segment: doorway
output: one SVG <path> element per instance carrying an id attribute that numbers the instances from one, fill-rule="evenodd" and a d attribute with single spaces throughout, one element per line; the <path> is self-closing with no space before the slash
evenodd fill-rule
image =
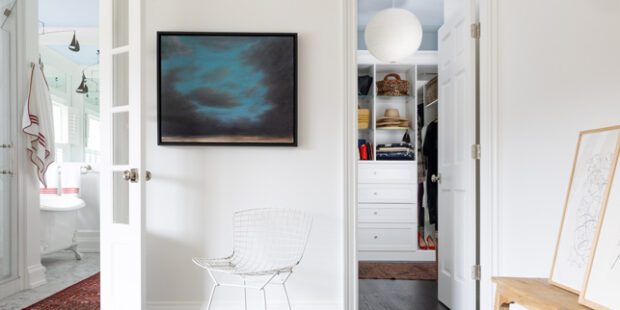
<path id="1" fill-rule="evenodd" d="M 478 146 L 477 125 L 477 38 L 471 30 L 477 19 L 467 0 L 454 7 L 455 1 L 447 1 L 436 8 L 437 1 L 396 1 L 382 4 L 375 1 L 358 0 L 357 94 L 354 129 L 355 171 L 355 185 L 355 210 L 350 221 L 354 221 L 356 268 L 353 273 L 357 282 L 357 309 L 407 309 L 411 307 L 429 309 L 476 309 L 478 299 L 477 282 L 479 278 L 478 250 L 477 177 Z M 389 6 L 410 10 L 419 18 L 424 30 L 422 45 L 417 53 L 396 63 L 384 63 L 365 51 L 363 29 L 370 16 Z M 386 93 L 380 88 L 391 79 L 403 84 L 399 94 Z"/>
<path id="2" fill-rule="evenodd" d="M 29 78 L 36 70 L 42 71 L 51 99 L 54 139 L 54 161 L 48 168 L 43 182 L 39 181 L 38 187 L 19 188 L 23 195 L 37 195 L 40 202 L 36 212 L 24 216 L 30 218 L 35 217 L 40 235 L 28 239 L 26 247 L 35 249 L 40 259 L 42 280 L 36 284 L 23 283 L 22 291 L 0 300 L 0 309 L 26 309 L 34 304 L 44 307 L 41 303 L 54 298 L 55 294 L 75 286 L 83 292 L 78 295 L 86 302 L 100 302 L 91 300 L 93 294 L 99 295 L 98 286 L 93 285 L 97 280 L 100 267 L 99 252 L 99 230 L 100 218 L 99 175 L 101 158 L 99 98 L 99 24 L 98 1 L 63 1 L 35 0 L 29 8 L 38 7 L 38 11 L 20 12 L 25 21 L 32 26 L 33 40 L 28 41 L 29 50 L 38 50 L 38 67 L 27 72 Z M 22 127 L 20 123 L 12 125 L 19 133 Z M 14 109 L 22 113 L 22 102 Z M 69 309 L 75 305 L 63 303 Z M 23 115 L 19 114 L 15 119 L 21 120 Z M 31 169 L 29 162 L 24 169 Z M 38 48 L 32 46 L 38 43 Z"/>

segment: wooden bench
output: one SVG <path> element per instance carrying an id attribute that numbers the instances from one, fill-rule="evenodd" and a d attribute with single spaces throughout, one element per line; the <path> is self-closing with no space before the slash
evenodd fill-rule
<path id="1" fill-rule="evenodd" d="M 511 304 L 515 303 L 532 310 L 576 310 L 591 309 L 578 303 L 578 295 L 555 286 L 548 283 L 548 279 L 532 278 L 494 277 L 493 282 L 497 284 L 495 306 L 495 310 L 502 310 L 509 309 Z"/>

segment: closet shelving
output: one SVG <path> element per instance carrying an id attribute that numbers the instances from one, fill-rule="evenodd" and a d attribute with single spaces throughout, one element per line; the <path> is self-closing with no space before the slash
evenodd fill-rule
<path id="1" fill-rule="evenodd" d="M 358 105 L 362 108 L 366 108 L 370 110 L 370 121 L 369 128 L 360 130 L 359 138 L 363 139 L 372 144 L 374 148 L 372 155 L 376 155 L 376 148 L 378 144 L 396 143 L 401 142 L 404 134 L 407 130 L 412 138 L 412 143 L 416 148 L 414 138 L 417 130 L 415 125 L 417 116 L 415 103 L 417 100 L 416 88 L 415 84 L 417 73 L 417 68 L 415 64 L 391 64 L 369 63 L 358 65 L 358 75 L 370 75 L 374 79 L 368 95 L 359 97 Z M 377 82 L 383 80 L 387 74 L 396 73 L 404 80 L 409 81 L 409 96 L 388 96 L 378 95 Z M 386 109 L 398 109 L 401 118 L 409 120 L 409 126 L 405 127 L 377 127 L 377 120 L 383 117 Z M 403 161 L 398 160 L 389 162 L 408 162 L 414 164 L 416 160 L 407 160 Z M 388 162 L 386 161 L 378 160 L 374 157 L 368 161 L 379 162 Z"/>
<path id="2" fill-rule="evenodd" d="M 358 129 L 358 137 L 373 145 L 373 156 L 371 160 L 358 160 L 358 256 L 361 261 L 434 261 L 436 257 L 434 250 L 419 250 L 418 245 L 418 180 L 417 151 L 420 146 L 417 139 L 418 129 L 418 102 L 421 100 L 419 90 L 424 81 L 419 81 L 430 68 L 437 66 L 437 54 L 433 52 L 420 52 L 403 63 L 391 64 L 381 63 L 369 55 L 367 51 L 358 51 L 358 75 L 369 75 L 374 79 L 368 95 L 358 96 L 358 107 L 370 110 L 369 125 L 367 129 Z M 414 160 L 376 160 L 377 144 L 400 143 L 407 130 L 416 154 Z M 383 80 L 386 74 L 396 73 L 409 82 L 409 94 L 405 96 L 379 96 L 377 92 L 377 81 Z M 384 116 L 386 109 L 398 109 L 401 118 L 405 118 L 410 122 L 408 127 L 377 127 L 377 120 Z"/>

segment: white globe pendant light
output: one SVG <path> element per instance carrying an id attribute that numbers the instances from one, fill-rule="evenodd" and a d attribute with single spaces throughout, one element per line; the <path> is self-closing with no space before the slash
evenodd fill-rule
<path id="1" fill-rule="evenodd" d="M 423 32 L 421 24 L 416 16 L 408 10 L 397 8 L 391 8 L 380 11 L 372 18 L 366 27 L 365 32 L 365 40 L 367 48 L 371 54 L 381 61 L 392 63 L 397 62 L 413 54 L 419 49 L 422 39 Z"/>

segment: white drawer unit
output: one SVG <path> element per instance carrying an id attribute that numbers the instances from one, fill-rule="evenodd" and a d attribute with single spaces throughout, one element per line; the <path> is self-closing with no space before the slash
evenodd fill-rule
<path id="1" fill-rule="evenodd" d="M 417 197 L 417 189 L 415 184 L 382 184 L 358 184 L 358 203 L 402 203 L 409 204 L 416 203 Z"/>
<path id="2" fill-rule="evenodd" d="M 417 235 L 417 225 L 413 224 L 402 224 L 398 225 L 392 224 L 360 224 L 358 228 L 358 249 L 361 251 L 413 251 L 417 249 L 416 245 Z"/>
<path id="3" fill-rule="evenodd" d="M 436 258 L 434 251 L 419 251 L 417 242 L 418 238 L 417 211 L 417 167 L 415 162 L 408 163 L 380 162 L 363 162 L 358 164 L 358 226 L 357 235 L 359 260 L 386 261 L 432 261 Z"/>
<path id="4" fill-rule="evenodd" d="M 417 184 L 417 169 L 416 165 L 408 164 L 395 164 L 387 162 L 379 164 L 375 163 L 360 163 L 358 166 L 358 183 L 406 183 Z"/>
<path id="5" fill-rule="evenodd" d="M 361 223 L 415 223 L 417 220 L 416 204 L 365 204 L 359 204 L 358 213 L 358 221 Z"/>

